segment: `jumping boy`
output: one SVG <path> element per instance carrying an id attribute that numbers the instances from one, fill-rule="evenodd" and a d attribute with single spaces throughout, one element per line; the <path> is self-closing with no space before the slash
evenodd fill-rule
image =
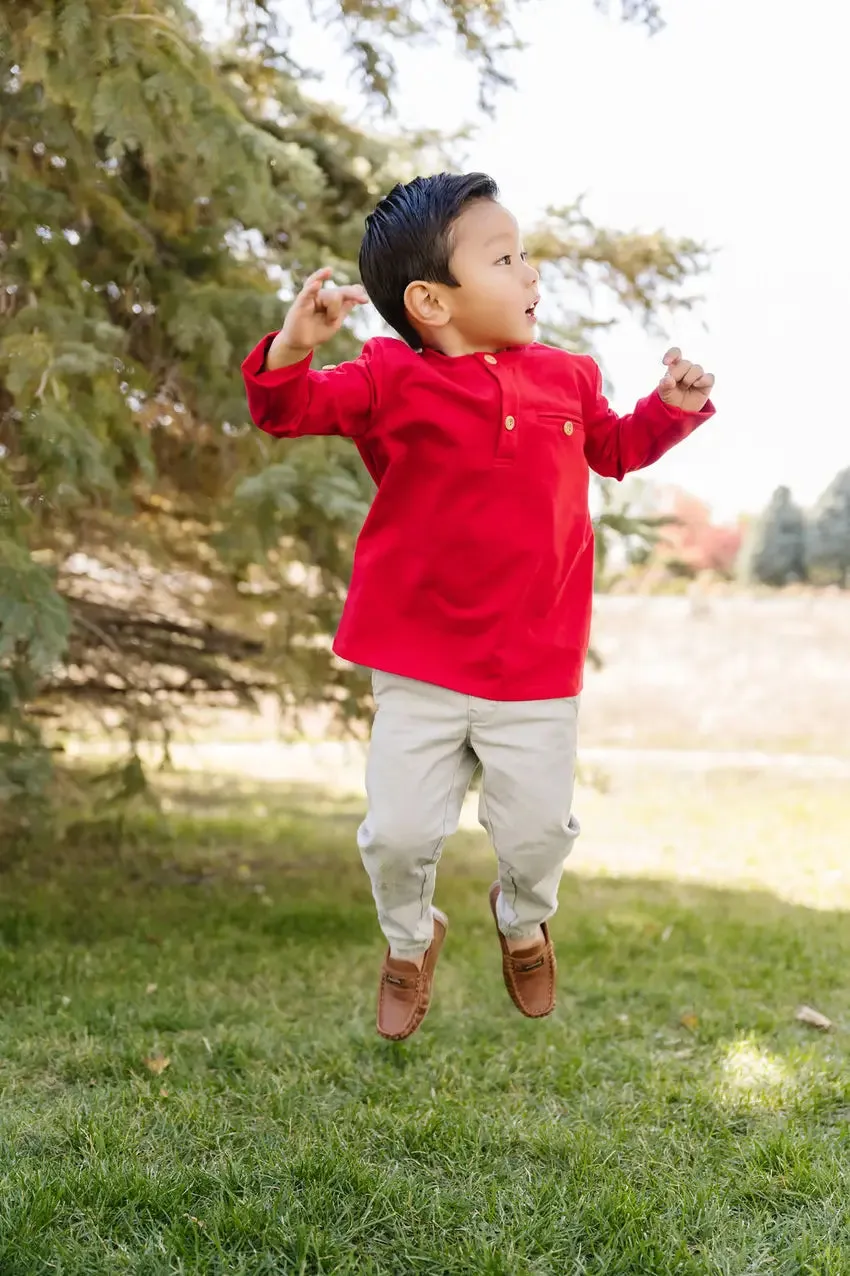
<path id="1" fill-rule="evenodd" d="M 588 501 L 589 471 L 614 478 L 650 465 L 712 415 L 710 375 L 671 349 L 658 387 L 624 418 L 609 409 L 594 359 L 538 344 L 534 339 L 539 275 L 526 258 L 519 229 L 488 176 L 443 174 L 397 186 L 368 218 L 359 261 L 363 286 L 324 287 L 331 271 L 316 271 L 291 306 L 280 332 L 262 340 L 242 365 L 251 415 L 257 426 L 274 436 L 341 435 L 353 440 L 378 490 L 357 544 L 349 593 L 333 650 L 342 658 L 372 670 L 376 711 L 367 770 L 368 812 L 357 837 L 388 947 L 380 975 L 377 1032 L 394 1041 L 411 1036 L 425 1016 L 448 919 L 432 905 L 436 868 L 445 839 L 456 830 L 463 800 L 478 762 L 483 768 L 478 816 L 497 854 L 499 878 L 490 893 L 507 989 L 518 1010 L 530 1017 L 546 1017 L 555 1007 L 556 962 L 547 923 L 556 910 L 559 880 L 580 826 L 571 813 L 579 701 L 590 627 L 594 558 Z M 335 335 L 353 308 L 369 300 L 399 337 L 369 340 L 359 358 L 326 371 L 310 370 L 312 352 Z"/>

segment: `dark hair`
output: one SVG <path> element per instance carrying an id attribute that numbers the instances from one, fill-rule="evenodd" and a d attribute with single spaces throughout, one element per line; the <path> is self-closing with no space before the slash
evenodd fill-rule
<path id="1" fill-rule="evenodd" d="M 372 302 L 385 321 L 414 349 L 421 349 L 422 341 L 407 317 L 403 295 L 408 285 L 416 279 L 459 287 L 450 270 L 452 250 L 451 229 L 466 205 L 473 200 L 498 198 L 498 188 L 493 179 L 481 172 L 462 175 L 443 173 L 435 176 L 416 178 L 409 183 L 396 185 L 368 217 L 359 257 L 361 279 Z"/>

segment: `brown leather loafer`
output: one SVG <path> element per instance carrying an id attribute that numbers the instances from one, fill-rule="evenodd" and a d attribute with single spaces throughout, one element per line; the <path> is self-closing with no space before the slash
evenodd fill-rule
<path id="1" fill-rule="evenodd" d="M 511 952 L 504 937 L 498 927 L 497 904 L 501 888 L 497 881 L 490 890 L 490 906 L 496 923 L 502 954 L 503 975 L 506 988 L 514 1004 L 526 1017 L 537 1018 L 548 1016 L 554 1010 L 556 1002 L 556 959 L 546 923 L 542 923 L 543 941 L 534 941 L 527 946 Z"/>
<path id="2" fill-rule="evenodd" d="M 448 926 L 448 918 L 438 910 L 434 909 L 434 933 L 432 943 L 426 952 L 421 971 L 412 962 L 393 958 L 388 950 L 381 970 L 377 1014 L 377 1032 L 388 1040 L 399 1041 L 408 1038 L 419 1028 L 430 1006 L 434 972 Z"/>

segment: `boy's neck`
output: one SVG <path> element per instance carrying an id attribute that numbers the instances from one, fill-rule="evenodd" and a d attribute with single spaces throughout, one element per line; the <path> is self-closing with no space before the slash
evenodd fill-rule
<path id="1" fill-rule="evenodd" d="M 429 334 L 423 341 L 423 350 L 430 350 L 450 358 L 455 358 L 479 353 L 484 354 L 488 353 L 493 354 L 505 349 L 505 344 L 483 343 L 476 343 L 469 340 L 456 331 L 443 329 L 439 334 Z"/>

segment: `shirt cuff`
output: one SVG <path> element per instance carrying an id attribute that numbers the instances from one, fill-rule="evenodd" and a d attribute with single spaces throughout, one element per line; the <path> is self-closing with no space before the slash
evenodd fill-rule
<path id="1" fill-rule="evenodd" d="M 262 339 L 242 362 L 242 372 L 244 379 L 267 388 L 274 388 L 298 379 L 310 365 L 312 358 L 312 351 L 303 359 L 297 363 L 273 370 L 265 370 L 265 362 L 270 346 L 279 333 L 273 332 Z"/>

